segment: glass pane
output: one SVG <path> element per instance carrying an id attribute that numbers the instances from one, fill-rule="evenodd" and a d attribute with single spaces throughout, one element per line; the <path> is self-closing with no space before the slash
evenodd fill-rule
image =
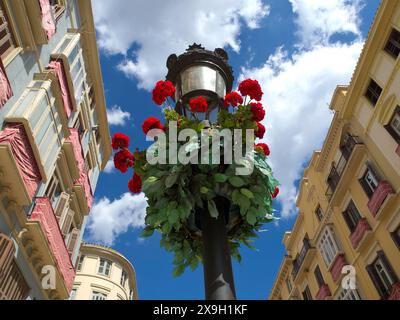
<path id="1" fill-rule="evenodd" d="M 216 91 L 217 71 L 209 67 L 205 66 L 194 66 L 185 70 L 181 73 L 182 89 L 182 96 L 192 91 L 197 90 L 208 90 L 214 92 Z"/>

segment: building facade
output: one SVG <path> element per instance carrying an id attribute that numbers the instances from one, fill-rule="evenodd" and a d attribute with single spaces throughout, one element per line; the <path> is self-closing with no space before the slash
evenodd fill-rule
<path id="1" fill-rule="evenodd" d="M 110 138 L 107 119 L 104 93 L 93 20 L 91 2 L 86 0 L 1 0 L 0 65 L 0 299 L 69 299 L 75 276 L 75 267 L 85 223 L 91 207 L 99 175 L 111 155 Z"/>
<path id="2" fill-rule="evenodd" d="M 93 244 L 82 244 L 77 265 L 77 272 L 71 295 L 71 300 L 138 300 L 135 270 L 130 262 L 126 258 L 116 251 L 110 248 Z"/>
<path id="3" fill-rule="evenodd" d="M 337 86 L 330 107 L 335 115 L 322 149 L 314 153 L 301 181 L 297 204 L 299 212 L 292 231 L 285 234 L 283 240 L 287 253 L 284 258 L 269 299 L 290 299 L 319 300 L 332 299 L 345 300 L 368 299 L 400 299 L 400 86 L 400 2 L 383 0 L 378 11 L 349 86 Z"/>

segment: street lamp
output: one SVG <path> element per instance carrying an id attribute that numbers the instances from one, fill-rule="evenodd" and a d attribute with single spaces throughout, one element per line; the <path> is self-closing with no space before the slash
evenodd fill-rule
<path id="1" fill-rule="evenodd" d="M 212 51 L 206 50 L 196 43 L 188 47 L 185 53 L 181 54 L 179 57 L 175 54 L 170 55 L 167 61 L 168 74 L 166 78 L 173 83 L 176 89 L 175 99 L 176 105 L 176 111 L 190 119 L 194 119 L 189 107 L 189 101 L 193 98 L 201 96 L 206 99 L 209 107 L 206 113 L 196 115 L 201 120 L 207 120 L 212 123 L 216 122 L 218 113 L 223 106 L 223 100 L 227 92 L 232 91 L 233 77 L 233 72 L 231 67 L 228 63 L 228 56 L 224 49 L 219 48 Z"/>
<path id="2" fill-rule="evenodd" d="M 177 112 L 190 119 L 194 119 L 189 107 L 189 100 L 201 96 L 207 100 L 208 106 L 208 113 L 196 115 L 199 120 L 208 120 L 211 124 L 216 122 L 218 113 L 223 106 L 225 94 L 232 91 L 233 79 L 233 71 L 228 62 L 228 54 L 222 49 L 216 49 L 212 51 L 205 50 L 201 45 L 193 44 L 180 57 L 174 54 L 170 55 L 167 61 L 168 74 L 166 78 L 174 84 L 176 90 L 175 99 Z M 201 231 L 204 250 L 203 255 L 205 294 L 207 300 L 235 300 L 236 296 L 232 269 L 231 254 L 228 239 L 228 233 L 235 219 L 237 208 L 226 198 L 218 195 L 215 202 L 219 214 L 217 219 L 212 218 L 207 209 L 196 207 L 195 214 L 196 225 Z"/>

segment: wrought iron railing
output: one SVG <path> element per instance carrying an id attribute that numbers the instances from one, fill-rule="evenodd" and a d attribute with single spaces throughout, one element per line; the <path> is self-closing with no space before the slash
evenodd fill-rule
<path id="1" fill-rule="evenodd" d="M 310 242 L 308 238 L 304 238 L 303 241 L 303 246 L 301 250 L 293 262 L 292 276 L 294 280 L 295 279 L 303 263 L 308 251 L 312 248 Z"/>

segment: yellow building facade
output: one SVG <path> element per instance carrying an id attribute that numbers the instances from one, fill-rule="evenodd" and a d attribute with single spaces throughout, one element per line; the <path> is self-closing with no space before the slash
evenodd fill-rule
<path id="1" fill-rule="evenodd" d="M 77 272 L 71 295 L 71 300 L 138 300 L 135 270 L 130 262 L 126 258 L 116 251 L 110 248 L 98 245 L 90 244 L 82 244 L 77 265 Z"/>
<path id="2" fill-rule="evenodd" d="M 301 181 L 297 202 L 299 213 L 291 232 L 285 234 L 283 240 L 287 253 L 283 260 L 269 298 L 275 300 L 313 300 L 400 299 L 400 86 L 400 1 L 383 0 L 378 11 L 349 86 L 337 86 L 329 108 L 335 113 L 332 123 L 322 149 L 314 153 Z"/>

